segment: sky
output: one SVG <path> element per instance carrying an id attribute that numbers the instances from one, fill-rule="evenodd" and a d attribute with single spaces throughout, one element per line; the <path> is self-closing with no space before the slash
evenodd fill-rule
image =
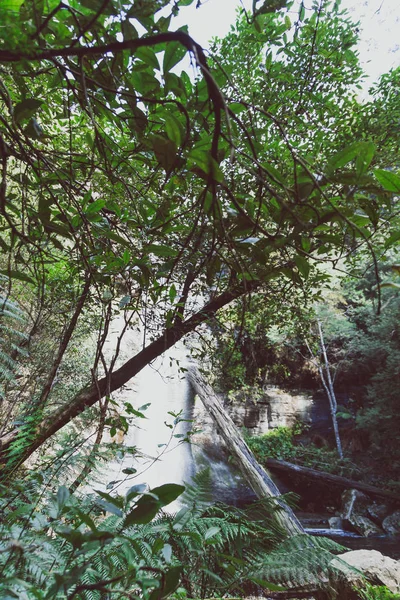
<path id="1" fill-rule="evenodd" d="M 400 64 L 400 0 L 342 0 L 342 8 L 347 8 L 354 21 L 360 21 L 360 41 L 359 48 L 361 63 L 368 76 L 368 83 L 372 83 L 383 73 Z M 189 32 L 196 41 L 206 48 L 210 39 L 215 36 L 222 37 L 229 31 L 231 24 L 235 21 L 236 7 L 243 6 L 247 9 L 251 9 L 252 0 L 203 0 L 204 2 L 199 9 L 195 9 L 196 1 L 189 7 L 182 8 L 179 15 L 173 23 L 177 28 L 185 24 L 189 25 Z M 305 6 L 311 4 L 311 0 L 305 0 Z M 292 20 L 295 20 L 295 8 Z"/>

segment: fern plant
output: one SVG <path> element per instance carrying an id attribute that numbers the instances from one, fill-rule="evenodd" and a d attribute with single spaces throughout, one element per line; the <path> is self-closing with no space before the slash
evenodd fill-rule
<path id="1" fill-rule="evenodd" d="M 4 399 L 6 388 L 8 384 L 16 382 L 15 376 L 18 364 L 17 356 L 26 356 L 27 352 L 21 345 L 21 341 L 27 340 L 27 336 L 21 329 L 26 325 L 26 318 L 24 312 L 17 303 L 11 300 L 5 288 L 7 281 L 6 276 L 0 275 L 0 400 Z"/>
<path id="2" fill-rule="evenodd" d="M 170 484 L 149 490 L 145 485 L 135 485 L 123 496 L 113 496 L 103 491 L 80 497 L 72 496 L 66 487 L 61 486 L 57 492 L 49 493 L 38 475 L 3 496 L 0 505 L 0 597 L 13 597 L 25 600 L 66 598 L 88 600 L 103 600 L 115 594 L 121 597 L 140 597 L 144 600 L 164 600 L 180 586 L 186 596 L 199 598 L 257 594 L 261 591 L 302 585 L 305 580 L 324 585 L 329 578 L 330 563 L 335 553 L 342 550 L 341 546 L 319 538 L 315 540 L 309 536 L 298 536 L 289 540 L 275 523 L 276 507 L 271 499 L 245 510 L 220 504 L 210 505 L 208 499 L 210 475 L 204 471 L 187 487 L 182 497 L 182 507 L 177 514 L 166 514 L 162 509 L 183 492 L 184 487 Z"/>

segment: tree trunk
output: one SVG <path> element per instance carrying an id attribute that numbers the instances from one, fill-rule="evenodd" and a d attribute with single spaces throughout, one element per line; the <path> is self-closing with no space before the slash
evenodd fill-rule
<path id="1" fill-rule="evenodd" d="M 351 489 L 357 489 L 373 497 L 378 497 L 390 500 L 400 505 L 400 498 L 399 494 L 347 478 L 339 476 L 294 464 L 279 459 L 268 458 L 265 465 L 271 470 L 281 472 L 288 474 L 296 474 L 303 477 L 308 481 L 312 480 L 338 488 L 342 490 Z"/>
<path id="2" fill-rule="evenodd" d="M 328 396 L 333 427 L 337 449 L 340 458 L 343 459 L 343 453 L 337 419 L 337 403 L 332 379 L 331 375 L 330 366 L 325 345 L 321 323 L 319 319 L 317 319 L 317 323 L 320 341 L 320 345 L 324 360 L 327 383 L 325 380 L 322 368 L 320 365 L 320 373 L 321 379 Z"/>
<path id="3" fill-rule="evenodd" d="M 275 515 L 281 527 L 290 535 L 304 533 L 304 529 L 291 509 L 280 499 L 281 493 L 267 473 L 257 461 L 230 417 L 224 409 L 214 391 L 206 382 L 196 367 L 189 367 L 188 379 L 216 424 L 230 453 L 235 459 L 244 477 L 259 498 L 271 497 L 277 499 L 277 503 L 280 508 Z"/>

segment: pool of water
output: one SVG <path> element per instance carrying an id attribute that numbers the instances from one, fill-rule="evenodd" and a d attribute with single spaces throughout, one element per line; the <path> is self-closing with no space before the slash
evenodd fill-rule
<path id="1" fill-rule="evenodd" d="M 361 549 L 376 550 L 387 556 L 397 560 L 400 560 L 400 536 L 378 536 L 364 537 L 352 532 L 345 531 L 340 529 L 318 528 L 306 528 L 306 532 L 312 535 L 328 537 L 352 550 Z"/>

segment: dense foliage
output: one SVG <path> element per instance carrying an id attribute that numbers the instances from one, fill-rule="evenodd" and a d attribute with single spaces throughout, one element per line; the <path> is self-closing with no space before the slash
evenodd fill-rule
<path id="1" fill-rule="evenodd" d="M 354 263 L 363 252 L 367 257 L 370 294 L 364 301 L 345 299 L 352 310 L 345 315 L 360 343 L 345 359 L 370 370 L 363 406 L 349 413 L 362 428 L 379 419 L 381 436 L 391 434 L 398 418 L 392 380 L 398 356 L 396 291 L 380 286 L 379 257 L 398 243 L 398 159 L 399 71 L 390 72 L 378 81 L 368 102 L 356 97 L 363 78 L 356 49 L 357 28 L 337 2 L 314 0 L 308 10 L 288 2 L 253 2 L 253 12 L 240 11 L 231 32 L 206 54 L 184 27 L 175 31 L 174 16 L 194 0 L 6 0 L 0 3 L 0 358 L 0 477 L 4 485 L 16 478 L 16 491 L 7 491 L 3 507 L 5 544 L 1 556 L 8 594 L 21 597 L 103 597 L 111 588 L 121 595 L 163 598 L 176 589 L 182 571 L 188 595 L 201 596 L 234 589 L 249 577 L 242 559 L 241 514 L 224 508 L 210 509 L 186 532 L 190 545 L 179 539 L 183 515 L 150 522 L 169 500 L 172 487 L 145 492 L 136 488 L 128 498 L 103 497 L 103 508 L 114 515 L 103 519 L 97 501 L 76 499 L 76 493 L 98 460 L 115 452 L 115 443 L 103 444 L 104 432 L 126 431 L 141 411 L 128 402 L 121 408 L 114 396 L 137 372 L 194 330 L 212 345 L 227 388 L 263 382 L 268 375 L 284 381 L 306 346 L 296 337 L 295 350 L 281 351 L 279 326 L 304 329 L 332 269 L 355 269 Z M 260 545 L 261 563 L 253 562 L 266 577 L 281 559 Z M 249 540 L 270 539 L 257 522 L 246 522 Z M 137 344 L 125 355 L 122 342 L 137 329 Z M 28 458 L 33 477 L 24 482 L 24 463 Z M 187 565 L 200 576 L 185 577 Z M 47 494 L 57 480 L 57 497 Z M 146 522 L 137 516 L 146 505 Z M 184 67 L 187 54 L 195 69 Z M 39 562 L 28 553 L 38 549 Z M 316 547 L 310 549 L 310 571 Z M 307 556 L 301 540 L 299 554 Z"/>

